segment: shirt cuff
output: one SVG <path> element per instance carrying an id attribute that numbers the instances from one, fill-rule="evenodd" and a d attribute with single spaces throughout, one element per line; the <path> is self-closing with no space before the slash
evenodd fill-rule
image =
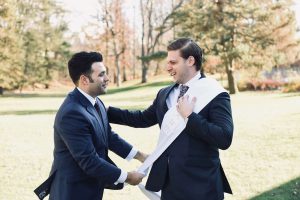
<path id="1" fill-rule="evenodd" d="M 136 155 L 138 151 L 136 149 L 132 148 L 130 152 L 125 159 L 128 161 L 132 160 Z"/>
<path id="2" fill-rule="evenodd" d="M 126 171 L 122 170 L 121 169 L 121 173 L 118 179 L 114 184 L 116 185 L 120 183 L 124 183 L 126 181 L 128 174 Z"/>

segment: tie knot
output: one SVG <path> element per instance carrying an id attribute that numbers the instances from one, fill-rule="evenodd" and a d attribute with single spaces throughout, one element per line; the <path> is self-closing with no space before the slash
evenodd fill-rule
<path id="1" fill-rule="evenodd" d="M 97 102 L 95 102 L 94 107 L 98 113 L 100 112 L 100 108 Z"/>
<path id="2" fill-rule="evenodd" d="M 190 88 L 188 86 L 184 85 L 180 85 L 180 91 L 183 91 L 184 93 Z"/>
<path id="3" fill-rule="evenodd" d="M 185 94 L 189 88 L 188 86 L 184 85 L 180 85 L 180 92 L 177 100 Z"/>

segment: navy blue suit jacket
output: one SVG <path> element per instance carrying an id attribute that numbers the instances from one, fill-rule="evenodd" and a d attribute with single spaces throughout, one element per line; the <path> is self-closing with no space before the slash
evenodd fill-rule
<path id="1" fill-rule="evenodd" d="M 77 88 L 73 90 L 67 97 L 59 109 L 56 116 L 54 126 L 54 159 L 49 179 L 41 185 L 35 192 L 42 198 L 50 191 L 50 200 L 80 200 L 84 199 L 93 200 L 98 200 L 102 198 L 104 188 L 115 189 L 120 189 L 124 186 L 122 184 L 114 185 L 122 171 L 108 158 L 108 150 L 111 150 L 118 155 L 124 158 L 128 155 L 132 148 L 132 146 L 126 142 L 113 132 L 108 122 L 105 108 L 102 102 L 97 98 L 98 105 L 100 105 L 101 117 L 97 112 L 89 100 L 80 93 Z"/>
<path id="2" fill-rule="evenodd" d="M 221 165 L 219 157 L 219 149 L 227 149 L 231 144 L 233 133 L 233 125 L 230 102 L 230 96 L 226 93 L 221 93 L 216 97 L 199 113 L 191 113 L 186 127 L 178 137 L 154 163 L 150 172 L 145 189 L 156 191 L 162 190 L 162 200 L 219 200 L 224 198 L 224 192 L 231 193 L 231 189 Z M 166 100 L 170 92 L 177 85 L 172 85 L 159 91 L 152 105 L 143 111 L 129 111 L 111 107 L 107 110 L 110 123 L 117 123 L 139 128 L 152 126 L 158 123 L 160 127 L 165 114 L 168 110 Z"/>

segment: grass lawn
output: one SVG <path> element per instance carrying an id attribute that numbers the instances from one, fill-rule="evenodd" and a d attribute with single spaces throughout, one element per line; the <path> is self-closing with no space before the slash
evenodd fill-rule
<path id="1" fill-rule="evenodd" d="M 275 92 L 247 92 L 231 96 L 235 126 L 234 139 L 231 147 L 227 150 L 221 152 L 221 159 L 226 173 L 235 195 L 225 195 L 226 200 L 250 199 L 257 200 L 293 200 L 300 199 L 300 94 L 283 94 Z M 53 137 L 53 121 L 57 110 L 65 96 L 66 91 L 61 91 L 57 94 L 49 93 L 33 94 L 20 96 L 8 95 L 0 98 L 0 200 L 28 200 L 37 199 L 32 190 L 47 178 L 52 163 Z M 136 85 L 121 88 L 112 89 L 107 95 L 101 96 L 105 104 L 129 108 L 145 108 L 151 103 L 159 89 L 169 82 L 159 82 L 140 86 Z M 155 147 L 159 131 L 157 126 L 146 129 L 136 129 L 112 124 L 114 130 L 140 150 L 150 153 Z M 122 199 L 139 200 L 146 199 L 137 187 L 126 186 L 124 190 L 118 191 L 105 191 L 104 200 L 118 200 Z M 136 161 L 127 162 L 115 156 L 111 155 L 118 165 L 125 170 L 135 170 L 140 164 Z"/>

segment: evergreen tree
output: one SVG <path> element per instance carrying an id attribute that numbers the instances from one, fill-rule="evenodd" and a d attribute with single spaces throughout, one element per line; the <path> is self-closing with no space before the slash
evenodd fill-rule
<path id="1" fill-rule="evenodd" d="M 278 56 L 282 51 L 278 48 L 279 36 L 277 33 L 286 28 L 295 26 L 295 17 L 290 8 L 292 1 L 255 0 L 251 1 L 235 0 L 215 0 L 217 1 L 203 0 L 201 1 L 193 0 L 177 13 L 177 17 L 181 19 L 184 23 L 180 23 L 181 29 L 180 36 L 189 36 L 197 40 L 205 50 L 205 54 L 217 55 L 221 60 L 227 74 L 229 90 L 232 94 L 237 92 L 237 85 L 234 74 L 236 68 L 253 66 L 261 68 L 268 66 L 273 66 Z M 295 32 L 287 32 L 291 35 Z M 287 47 L 290 45 L 284 45 Z"/>
<path id="2" fill-rule="evenodd" d="M 0 86 L 10 89 L 18 88 L 21 92 L 24 86 L 33 86 L 37 83 L 41 83 L 48 87 L 48 83 L 52 80 L 52 72 L 61 70 L 64 65 L 66 60 L 69 56 L 69 49 L 70 45 L 64 40 L 64 34 L 68 27 L 63 20 L 64 10 L 53 0 L 38 0 L 34 1 L 28 0 L 9 0 L 0 4 L 0 42 L 1 44 L 0 49 L 1 65 L 3 66 L 0 70 Z"/>
<path id="3" fill-rule="evenodd" d="M 4 88 L 11 89 L 16 87 L 15 83 L 19 80 L 22 75 L 21 60 L 22 55 L 21 46 L 22 43 L 17 31 L 16 27 L 17 19 L 15 16 L 16 10 L 15 6 L 16 2 L 15 0 L 9 0 L 5 1 L 1 1 L 0 4 L 0 67 L 0 93 L 2 93 Z"/>

